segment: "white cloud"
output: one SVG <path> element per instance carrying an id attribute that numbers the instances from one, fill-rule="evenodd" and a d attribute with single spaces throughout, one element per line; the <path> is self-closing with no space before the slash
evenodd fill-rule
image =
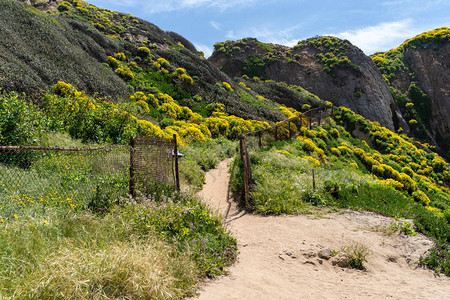
<path id="1" fill-rule="evenodd" d="M 221 30 L 221 25 L 219 23 L 212 21 L 211 20 L 210 24 L 213 28 L 219 31 Z"/>
<path id="2" fill-rule="evenodd" d="M 253 37 L 263 42 L 283 45 L 291 47 L 296 44 L 300 39 L 294 37 L 294 32 L 298 30 L 300 26 L 295 26 L 290 28 L 282 30 L 278 30 L 270 29 L 263 27 L 253 27 L 235 32 L 236 31 L 231 30 L 226 33 L 226 38 L 229 39 L 235 40 L 248 37 Z"/>
<path id="3" fill-rule="evenodd" d="M 210 47 L 200 43 L 193 43 L 195 47 L 198 51 L 202 51 L 204 53 L 204 57 L 207 58 L 213 53 L 213 49 Z"/>
<path id="4" fill-rule="evenodd" d="M 361 49 L 367 54 L 371 54 L 377 51 L 387 51 L 400 45 L 403 41 L 420 33 L 427 29 L 419 28 L 415 28 L 412 19 L 407 19 L 395 22 L 381 23 L 377 25 L 343 32 L 336 34 L 330 34 L 349 41 Z"/>

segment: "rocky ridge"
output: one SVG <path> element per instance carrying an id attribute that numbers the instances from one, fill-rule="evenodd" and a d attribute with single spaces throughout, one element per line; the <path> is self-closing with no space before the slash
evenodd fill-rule
<path id="1" fill-rule="evenodd" d="M 260 42 L 255 39 L 246 39 L 235 42 L 220 43 L 215 45 L 216 49 L 209 61 L 231 76 L 256 76 L 267 79 L 294 85 L 299 85 L 324 100 L 330 101 L 336 105 L 345 106 L 366 117 L 392 130 L 401 127 L 408 131 L 408 125 L 403 119 L 390 92 L 388 87 L 376 66 L 368 56 L 347 41 L 343 41 L 333 37 L 323 37 L 303 41 L 291 48 L 278 45 L 266 44 Z"/>

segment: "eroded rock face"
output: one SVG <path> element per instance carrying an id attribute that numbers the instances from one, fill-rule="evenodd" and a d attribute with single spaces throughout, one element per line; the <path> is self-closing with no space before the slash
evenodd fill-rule
<path id="1" fill-rule="evenodd" d="M 396 105 L 387 85 L 379 70 L 369 57 L 364 54 L 361 50 L 348 43 L 345 50 L 347 56 L 353 66 L 335 67 L 332 73 L 324 70 L 324 64 L 317 59 L 321 51 L 311 45 L 305 45 L 301 47 L 288 48 L 277 45 L 270 45 L 274 50 L 268 51 L 258 46 L 258 42 L 253 39 L 246 39 L 246 47 L 239 46 L 240 51 L 233 51 L 232 55 L 223 52 L 215 51 L 209 60 L 228 74 L 234 76 L 241 76 L 246 73 L 246 67 L 250 58 L 263 57 L 272 52 L 276 58 L 265 64 L 262 71 L 262 79 L 269 79 L 277 81 L 283 81 L 287 83 L 301 86 L 322 99 L 347 107 L 373 121 L 377 121 L 382 125 L 392 130 L 402 127 L 408 131 L 408 127 Z"/>
<path id="2" fill-rule="evenodd" d="M 414 80 L 416 81 L 418 86 L 425 92 L 429 99 L 429 108 L 431 112 L 429 123 L 432 135 L 436 138 L 446 140 L 450 140 L 450 45 L 450 41 L 446 41 L 441 45 L 430 45 L 427 49 L 419 48 L 410 48 L 405 50 L 404 56 L 409 68 L 415 76 Z M 392 83 L 393 87 L 399 90 L 407 90 L 413 80 L 409 74 L 403 73 L 398 73 Z"/>

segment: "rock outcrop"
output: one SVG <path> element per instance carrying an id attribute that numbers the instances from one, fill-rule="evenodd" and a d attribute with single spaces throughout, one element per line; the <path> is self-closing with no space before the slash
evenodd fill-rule
<path id="1" fill-rule="evenodd" d="M 423 33 L 408 40 L 398 47 L 387 52 L 374 54 L 372 58 L 388 81 L 395 95 L 395 99 L 404 116 L 412 126 L 412 134 L 417 138 L 437 145 L 442 154 L 448 154 L 450 146 L 450 28 L 442 27 Z"/>
<path id="2" fill-rule="evenodd" d="M 426 109 L 430 110 L 431 114 L 428 121 L 432 135 L 438 139 L 443 139 L 450 140 L 450 59 L 450 41 L 447 41 L 441 45 L 431 45 L 427 49 L 419 48 L 409 48 L 405 50 L 404 55 L 405 59 L 408 63 L 409 69 L 415 77 L 414 79 L 407 72 L 400 72 L 392 81 L 392 86 L 398 90 L 402 90 L 407 91 L 413 80 L 416 81 L 418 86 L 423 90 L 429 100 Z"/>
<path id="3" fill-rule="evenodd" d="M 300 86 L 323 99 L 338 105 L 347 107 L 367 118 L 374 121 L 378 121 L 381 125 L 393 130 L 402 127 L 408 131 L 408 126 L 402 117 L 384 79 L 376 66 L 368 56 L 347 41 L 343 41 L 336 38 L 324 37 L 301 42 L 292 48 L 276 45 L 264 44 L 254 39 L 245 39 L 234 43 L 216 44 L 216 50 L 209 59 L 214 64 L 225 72 L 233 76 L 259 76 L 263 79 L 269 79 Z"/>

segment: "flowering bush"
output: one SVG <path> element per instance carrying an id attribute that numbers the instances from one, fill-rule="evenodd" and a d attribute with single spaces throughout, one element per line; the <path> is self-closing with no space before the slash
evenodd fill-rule
<path id="1" fill-rule="evenodd" d="M 157 62 L 161 67 L 167 68 L 170 67 L 170 63 L 165 59 L 163 58 L 159 58 L 158 57 Z"/>
<path id="2" fill-rule="evenodd" d="M 412 195 L 416 201 L 422 203 L 420 204 L 426 205 L 430 204 L 430 200 L 426 194 L 420 190 L 414 191 Z"/>
<path id="3" fill-rule="evenodd" d="M 119 66 L 119 61 L 115 58 L 111 56 L 108 56 L 108 63 L 111 67 L 115 68 Z"/>
<path id="4" fill-rule="evenodd" d="M 231 92 L 232 92 L 234 91 L 229 83 L 225 82 L 222 83 L 225 89 Z"/>
<path id="5" fill-rule="evenodd" d="M 170 118 L 177 119 L 180 115 L 182 112 L 182 110 L 180 106 L 173 102 L 169 102 L 165 103 L 162 103 L 162 104 L 158 109 L 161 113 Z"/>
<path id="6" fill-rule="evenodd" d="M 139 54 L 140 54 L 145 57 L 150 56 L 151 52 L 150 49 L 149 49 L 146 47 L 139 47 L 138 50 Z"/>
<path id="7" fill-rule="evenodd" d="M 122 52 L 118 52 L 120 53 L 115 53 L 114 55 L 114 59 L 115 58 L 119 60 L 124 61 L 126 60 L 126 55 Z"/>
<path id="8" fill-rule="evenodd" d="M 120 67 L 116 69 L 115 72 L 117 74 L 123 78 L 129 80 L 130 80 L 134 79 L 134 75 L 132 71 L 127 67 Z"/>

